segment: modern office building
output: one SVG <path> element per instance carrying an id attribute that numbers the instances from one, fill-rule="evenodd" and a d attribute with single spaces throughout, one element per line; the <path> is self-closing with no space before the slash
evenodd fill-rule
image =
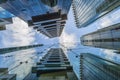
<path id="1" fill-rule="evenodd" d="M 120 0 L 73 0 L 73 9 L 76 22 L 76 26 L 79 28 L 85 27 L 101 17 L 110 12 L 116 8 L 120 6 Z"/>
<path id="2" fill-rule="evenodd" d="M 0 6 L 10 12 L 16 16 L 17 16 L 27 22 L 28 22 L 28 25 L 32 27 L 38 31 L 39 31 L 50 38 L 57 37 L 61 35 L 63 29 L 65 24 L 65 20 L 67 19 L 67 15 L 71 5 L 72 1 L 73 0 L 7 0 L 3 0 L 0 2 Z"/>
<path id="3" fill-rule="evenodd" d="M 98 56 L 88 53 L 82 53 L 80 56 L 80 80 L 119 80 L 120 78 L 120 64 L 114 62 L 106 59 L 104 59 Z"/>
<path id="4" fill-rule="evenodd" d="M 3 48 L 0 49 L 0 54 L 3 54 L 12 52 L 22 50 L 28 49 L 32 48 L 39 47 L 43 46 L 43 44 L 38 44 L 34 45 L 22 46 L 15 47 Z"/>
<path id="5" fill-rule="evenodd" d="M 96 31 L 82 36 L 81 39 L 81 44 L 87 46 L 91 46 L 96 47 L 109 49 L 120 50 L 120 23 L 112 25 L 111 26 L 100 29 Z"/>
<path id="6" fill-rule="evenodd" d="M 31 78 L 29 74 L 28 77 L 27 77 L 23 80 L 29 80 L 29 79 L 33 80 L 37 79 L 38 80 L 78 80 L 73 70 L 72 66 L 71 66 L 69 61 L 68 60 L 66 56 L 61 48 L 54 48 L 50 49 L 46 55 L 40 60 L 41 61 L 37 63 L 37 66 L 32 68 L 32 76 Z M 33 76 L 34 78 L 35 79 L 31 79 Z M 35 78 L 36 75 L 37 78 Z"/>
<path id="7" fill-rule="evenodd" d="M 8 68 L 0 68 L 0 80 L 16 80 L 16 74 L 8 74 Z"/>
<path id="8" fill-rule="evenodd" d="M 49 37 L 50 38 L 56 37 L 61 35 L 63 29 L 65 25 L 67 17 L 67 14 L 62 14 L 61 10 L 57 11 L 59 12 L 50 13 L 42 14 L 44 15 L 34 16 L 32 17 L 33 25 L 35 27 L 32 27 L 41 33 Z"/>

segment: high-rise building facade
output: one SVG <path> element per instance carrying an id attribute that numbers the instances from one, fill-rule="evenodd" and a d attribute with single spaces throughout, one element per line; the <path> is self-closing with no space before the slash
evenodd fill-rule
<path id="1" fill-rule="evenodd" d="M 35 29 L 41 33 L 42 33 L 50 38 L 56 37 L 61 35 L 63 29 L 65 25 L 67 17 L 67 14 L 62 14 L 61 10 L 57 11 L 59 12 L 49 13 L 48 13 L 41 15 L 37 16 L 33 16 L 32 18 L 34 29 Z"/>
<path id="2" fill-rule="evenodd" d="M 120 64 L 114 62 L 106 59 L 104 59 L 98 56 L 88 53 L 82 53 L 80 56 L 80 80 L 119 80 L 120 78 Z"/>
<path id="3" fill-rule="evenodd" d="M 73 70 L 72 66 L 71 66 L 69 61 L 68 60 L 66 56 L 61 48 L 54 48 L 50 49 L 46 55 L 40 60 L 41 61 L 37 63 L 37 66 L 32 68 L 32 72 L 33 72 L 31 76 L 29 74 L 24 80 L 28 80 L 32 77 L 30 76 L 34 77 L 35 78 L 35 74 L 36 74 L 37 80 L 78 80 Z M 35 80 L 36 79 L 31 79 L 31 80 Z"/>
<path id="4" fill-rule="evenodd" d="M 37 44 L 35 45 L 22 46 L 19 46 L 15 47 L 3 48 L 0 49 L 0 54 L 3 54 L 12 52 L 22 50 L 28 49 L 32 48 L 39 47 L 43 46 L 43 44 Z"/>
<path id="5" fill-rule="evenodd" d="M 27 22 L 28 22 L 28 25 L 34 28 L 35 29 L 36 29 L 50 38 L 56 37 L 61 35 L 63 29 L 65 24 L 65 20 L 67 19 L 67 15 L 71 5 L 72 1 L 73 0 L 5 0 L 4 2 L 4 0 L 0 2 L 0 6 L 10 12 L 16 16 L 17 16 Z"/>
<path id="6" fill-rule="evenodd" d="M 120 23 L 113 25 L 100 29 L 96 31 L 82 36 L 81 39 L 81 44 L 87 46 L 91 46 L 96 47 L 109 49 L 120 50 Z"/>
<path id="7" fill-rule="evenodd" d="M 85 27 L 92 23 L 93 22 L 106 14 L 110 12 L 116 8 L 120 6 L 120 0 L 73 0 L 73 9 L 76 22 L 76 26 L 79 28 Z"/>
<path id="8" fill-rule="evenodd" d="M 3 18 L 11 18 L 15 16 L 1 7 L 0 8 L 0 19 Z"/>

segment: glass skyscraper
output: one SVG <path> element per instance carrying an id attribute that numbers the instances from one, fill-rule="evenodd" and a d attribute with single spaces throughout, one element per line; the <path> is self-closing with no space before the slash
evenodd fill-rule
<path id="1" fill-rule="evenodd" d="M 80 76 L 81 80 L 119 80 L 120 78 L 120 64 L 110 61 L 106 59 L 104 59 L 95 55 L 88 53 L 82 53 L 80 56 L 80 72 L 81 72 Z"/>
<path id="2" fill-rule="evenodd" d="M 43 44 L 35 44 L 37 45 L 32 45 L 24 46 L 20 46 L 7 48 L 1 48 L 0 50 L 0 54 L 3 54 L 12 52 L 22 50 L 28 49 L 32 48 L 39 47 L 43 46 Z"/>
<path id="3" fill-rule="evenodd" d="M 68 60 L 66 56 L 61 48 L 51 48 L 47 53 L 40 61 L 40 62 L 37 63 L 37 66 L 32 68 L 32 73 L 27 76 L 24 80 L 31 80 L 29 79 L 34 80 L 78 80 L 73 70 L 72 66 L 71 66 L 69 61 Z"/>
<path id="4" fill-rule="evenodd" d="M 82 36 L 81 39 L 81 43 L 82 45 L 96 47 L 103 48 L 116 50 L 120 50 L 120 23 L 119 23 L 117 24 L 116 24 L 103 28 L 96 31 Z"/>
<path id="5" fill-rule="evenodd" d="M 79 28 L 88 26 L 90 24 L 99 18 L 108 13 L 116 8 L 120 6 L 120 0 L 73 0 L 73 9 L 76 22 L 77 27 Z"/>
<path id="6" fill-rule="evenodd" d="M 1 7 L 0 8 L 0 18 L 11 18 L 15 16 Z"/>

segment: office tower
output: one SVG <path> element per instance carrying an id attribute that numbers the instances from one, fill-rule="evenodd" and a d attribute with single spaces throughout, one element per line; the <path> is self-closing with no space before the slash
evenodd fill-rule
<path id="1" fill-rule="evenodd" d="M 5 0 L 4 2 L 4 0 L 0 2 L 0 6 L 5 9 L 7 10 L 16 16 L 17 16 L 27 22 L 29 26 L 35 28 L 33 29 L 37 29 L 37 31 L 39 31 L 43 34 L 49 37 L 50 38 L 59 37 L 61 34 L 63 29 L 66 22 L 68 12 L 70 8 L 72 1 L 73 0 Z"/>
<path id="2" fill-rule="evenodd" d="M 22 46 L 15 47 L 3 48 L 0 49 L 0 54 L 3 54 L 16 51 L 28 49 L 32 48 L 39 47 L 43 46 L 43 44 L 38 44 L 34 45 Z"/>
<path id="3" fill-rule="evenodd" d="M 8 68 L 0 68 L 0 80 L 16 80 L 16 74 L 8 74 Z"/>
<path id="4" fill-rule="evenodd" d="M 82 53 L 80 56 L 80 80 L 119 80 L 120 78 L 120 64 L 114 62 L 106 59 L 104 59 L 98 56 L 88 53 Z"/>
<path id="5" fill-rule="evenodd" d="M 92 23 L 93 22 L 106 14 L 110 12 L 116 8 L 120 6 L 120 0 L 73 0 L 73 9 L 76 22 L 76 26 L 79 28 L 85 27 Z"/>
<path id="6" fill-rule="evenodd" d="M 120 23 L 112 25 L 111 26 L 100 29 L 96 31 L 82 36 L 81 39 L 81 44 L 87 46 L 91 46 L 96 47 L 109 49 L 120 50 Z"/>
<path id="7" fill-rule="evenodd" d="M 69 62 L 66 56 L 61 48 L 53 48 L 51 49 L 50 49 L 46 55 L 40 60 L 41 61 L 37 63 L 37 66 L 32 68 L 32 76 L 31 78 L 29 74 L 28 77 L 27 77 L 23 80 L 28 80 L 32 78 L 33 77 L 35 78 L 33 79 L 32 80 L 36 79 L 35 76 L 36 73 L 37 80 L 78 80 L 74 72 L 72 67 Z"/>
<path id="8" fill-rule="evenodd" d="M 49 37 L 50 38 L 59 37 L 61 34 L 66 22 L 67 16 L 67 14 L 62 14 L 61 10 L 58 11 L 58 12 L 43 14 L 44 15 L 34 16 L 31 18 L 33 19 L 32 22 L 33 20 L 34 29 L 38 29 L 36 30 L 43 34 Z"/>

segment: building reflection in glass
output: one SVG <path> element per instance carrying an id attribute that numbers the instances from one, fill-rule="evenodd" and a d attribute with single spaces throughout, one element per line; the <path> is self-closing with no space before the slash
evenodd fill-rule
<path id="1" fill-rule="evenodd" d="M 88 53 L 84 53 L 80 55 L 80 76 L 81 80 L 119 80 L 120 78 L 120 64 L 114 62 L 106 59 L 101 58 L 95 55 Z"/>
<path id="2" fill-rule="evenodd" d="M 6 54 L 2 56 L 4 57 L 3 58 L 0 65 L 1 67 L 0 68 L 7 68 L 8 66 L 8 72 L 11 74 L 16 74 L 17 76 L 16 75 L 16 80 L 22 80 L 31 70 L 31 68 L 34 64 L 35 60 L 34 56 L 35 58 L 35 50 L 31 49 L 28 50 L 20 51 L 19 51 L 11 53 Z M 13 55 L 8 57 L 8 54 L 10 55 L 11 54 Z"/>

